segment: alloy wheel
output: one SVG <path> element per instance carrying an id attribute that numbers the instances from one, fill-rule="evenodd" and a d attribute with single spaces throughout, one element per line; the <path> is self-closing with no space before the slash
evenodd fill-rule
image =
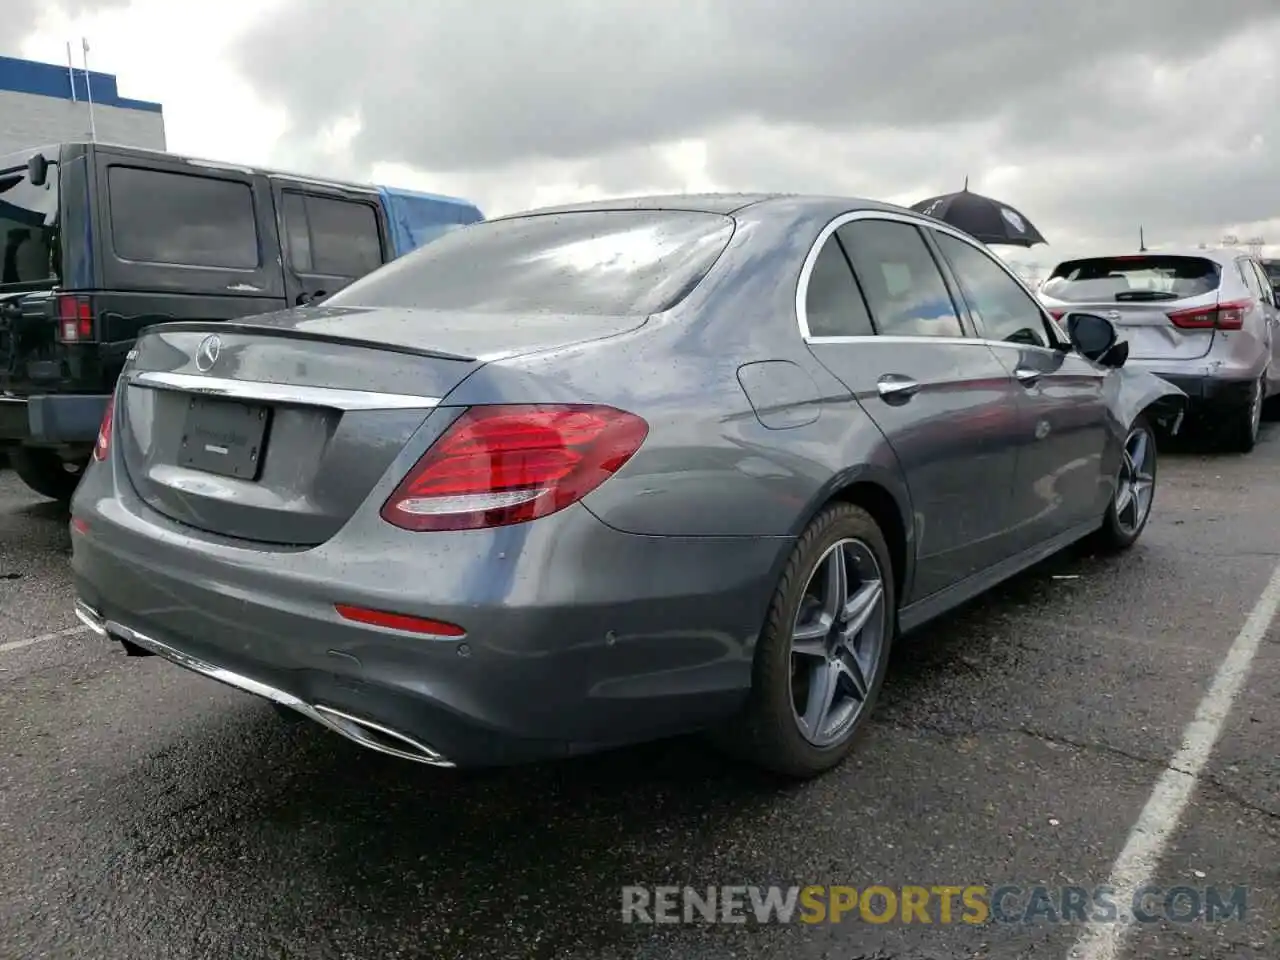
<path id="1" fill-rule="evenodd" d="M 829 747 L 851 733 L 867 701 L 886 649 L 886 601 L 881 568 L 871 547 L 859 539 L 846 538 L 829 547 L 817 563 L 806 586 L 791 633 L 791 680 L 793 713 L 800 732 L 814 746 Z"/>
<path id="2" fill-rule="evenodd" d="M 1150 511 L 1154 493 L 1154 470 L 1155 448 L 1152 437 L 1144 428 L 1138 428 L 1132 431 L 1125 443 L 1115 495 L 1115 514 L 1117 523 L 1123 532 L 1131 535 L 1141 528 Z"/>

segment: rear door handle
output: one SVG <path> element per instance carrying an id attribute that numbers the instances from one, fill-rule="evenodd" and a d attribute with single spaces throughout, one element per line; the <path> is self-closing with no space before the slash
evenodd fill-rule
<path id="1" fill-rule="evenodd" d="M 1032 386 L 1044 375 L 1041 371 L 1025 367 L 1017 367 L 1014 372 L 1014 376 L 1025 386 Z"/>
<path id="2" fill-rule="evenodd" d="M 911 398 L 920 388 L 920 383 L 906 376 L 895 374 L 885 374 L 877 380 L 877 389 L 882 398 L 889 400 L 898 400 L 905 401 Z"/>

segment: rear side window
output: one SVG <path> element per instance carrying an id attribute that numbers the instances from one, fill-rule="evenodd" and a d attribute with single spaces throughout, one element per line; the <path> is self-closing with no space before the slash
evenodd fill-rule
<path id="1" fill-rule="evenodd" d="M 380 235 L 375 210 L 370 204 L 359 202 L 286 191 L 283 195 L 283 213 L 291 265 L 297 272 L 342 277 L 360 277 L 381 266 L 383 261 Z"/>
<path id="2" fill-rule="evenodd" d="M 964 335 L 955 307 L 936 262 L 916 227 L 896 221 L 866 219 L 854 221 L 838 229 L 837 233 L 849 257 L 880 335 L 959 337 Z"/>
<path id="3" fill-rule="evenodd" d="M 211 177 L 113 165 L 108 172 L 112 245 L 118 257 L 130 261 L 215 268 L 256 269 L 260 263 L 254 204 L 249 184 Z"/>
<path id="4" fill-rule="evenodd" d="M 1220 285 L 1220 266 L 1213 261 L 1203 257 L 1164 255 L 1135 255 L 1084 259 L 1065 262 L 1057 266 L 1040 290 L 1044 295 L 1065 302 L 1109 301 L 1113 302 L 1174 300 L 1200 296 L 1215 291 Z"/>
<path id="5" fill-rule="evenodd" d="M 332 305 L 379 306 L 516 314 L 525 313 L 614 316 L 641 315 L 665 311 L 682 301 L 713 265 L 733 234 L 734 220 L 718 214 L 672 211 L 590 211 L 537 215 L 477 223 L 449 233 L 343 289 L 325 302 Z"/>
<path id="6" fill-rule="evenodd" d="M 809 278 L 805 302 L 805 314 L 809 335 L 815 337 L 856 336 L 871 336 L 875 332 L 866 306 L 836 235 L 832 235 L 825 242 L 815 261 Z"/>

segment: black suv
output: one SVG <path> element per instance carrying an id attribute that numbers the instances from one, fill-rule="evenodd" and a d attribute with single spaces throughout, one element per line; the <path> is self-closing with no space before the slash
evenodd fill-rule
<path id="1" fill-rule="evenodd" d="M 0 158 L 0 429 L 0 460 L 6 452 L 18 476 L 39 494 L 68 501 L 89 459 L 110 392 L 141 329 L 165 321 L 233 319 L 315 301 L 449 229 L 483 219 L 478 207 L 468 201 L 389 188 L 317 179 L 179 157 L 172 154 L 91 143 L 65 143 Z"/>

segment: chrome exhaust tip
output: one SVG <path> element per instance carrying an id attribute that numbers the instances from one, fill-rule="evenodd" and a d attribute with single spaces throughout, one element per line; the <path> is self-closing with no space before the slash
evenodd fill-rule
<path id="1" fill-rule="evenodd" d="M 309 709 L 321 723 L 356 743 L 369 749 L 399 758 L 439 767 L 453 767 L 453 764 L 432 748 L 407 735 L 382 725 L 324 705 L 310 705 Z"/>
<path id="2" fill-rule="evenodd" d="M 101 639 L 108 639 L 108 633 L 104 619 L 97 610 L 82 600 L 77 599 L 74 608 L 75 615 L 91 632 Z"/>

